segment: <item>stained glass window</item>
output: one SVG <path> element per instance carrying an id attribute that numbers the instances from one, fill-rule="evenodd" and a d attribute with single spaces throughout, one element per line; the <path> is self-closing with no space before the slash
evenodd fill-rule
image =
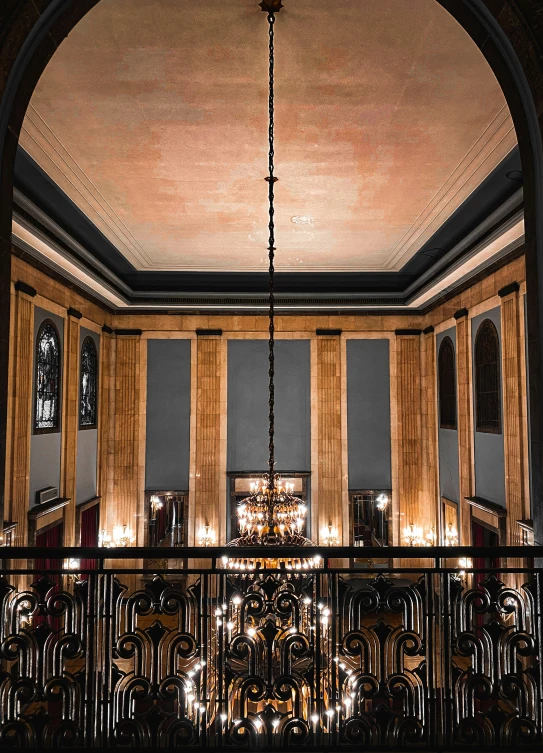
<path id="1" fill-rule="evenodd" d="M 35 431 L 54 431 L 59 429 L 60 409 L 60 345 L 58 333 L 54 323 L 46 319 L 39 328 L 36 343 L 36 386 L 35 409 Z"/>
<path id="2" fill-rule="evenodd" d="M 455 367 L 455 359 L 454 348 L 451 339 L 447 336 L 442 340 L 439 351 L 439 361 L 438 365 L 439 381 L 439 392 L 440 424 L 441 428 L 456 429 L 456 390 Z"/>
<path id="3" fill-rule="evenodd" d="M 98 363 L 96 346 L 92 337 L 88 336 L 84 339 L 81 351 L 80 394 L 80 417 L 79 421 L 80 427 L 93 428 L 97 426 L 97 387 Z"/>
<path id="4" fill-rule="evenodd" d="M 494 433 L 501 434 L 501 400 L 500 389 L 499 340 L 496 328 L 491 320 L 485 319 L 480 326 L 475 340 L 475 377 L 476 399 L 476 430 L 480 432 Z"/>

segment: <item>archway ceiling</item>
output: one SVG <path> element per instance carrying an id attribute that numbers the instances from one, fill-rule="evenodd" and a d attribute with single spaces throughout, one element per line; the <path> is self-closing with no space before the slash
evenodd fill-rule
<path id="1" fill-rule="evenodd" d="M 34 91 L 21 134 L 21 145 L 137 270 L 226 271 L 252 272 L 266 269 L 266 233 L 267 25 L 254 0 L 146 0 L 101 0 L 61 44 Z M 484 58 L 470 38 L 435 0 L 340 0 L 287 0 L 277 20 L 276 129 L 278 271 L 293 272 L 398 271 L 404 266 L 515 146 L 516 138 L 504 96 Z"/>

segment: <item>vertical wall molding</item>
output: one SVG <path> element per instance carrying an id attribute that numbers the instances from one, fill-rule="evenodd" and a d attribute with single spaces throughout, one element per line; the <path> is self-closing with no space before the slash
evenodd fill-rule
<path id="1" fill-rule="evenodd" d="M 517 290 L 501 299 L 502 368 L 504 453 L 505 463 L 505 489 L 507 513 L 507 545 L 517 545 L 521 543 L 520 530 L 517 521 L 525 518 L 525 499 L 526 491 L 524 487 L 523 456 L 525 451 L 522 427 L 522 399 L 521 348 L 523 344 L 521 339 L 519 303 L 521 299 Z"/>
<path id="2" fill-rule="evenodd" d="M 201 337 L 196 341 L 197 355 L 197 405 L 196 428 L 196 456 L 194 530 L 195 544 L 198 545 L 199 530 L 205 525 L 209 525 L 218 537 L 224 535 L 226 523 L 224 511 L 225 500 L 221 498 L 221 476 L 225 476 L 226 464 L 226 455 L 224 451 L 224 463 L 221 463 L 221 412 L 227 407 L 222 403 L 221 384 L 221 373 L 224 363 L 222 341 L 217 337 Z"/>
<path id="3" fill-rule="evenodd" d="M 13 412 L 13 435 L 11 443 L 10 491 L 8 495 L 5 517 L 17 523 L 16 534 L 16 544 L 27 545 L 27 530 L 30 487 L 30 449 L 33 411 L 32 398 L 34 307 L 32 299 L 20 290 L 14 294 L 14 339 L 12 357 L 14 359 L 11 389 L 11 401 Z"/>
<path id="4" fill-rule="evenodd" d="M 317 353 L 317 394 L 318 416 L 317 424 L 318 458 L 318 529 L 312 531 L 312 537 L 318 541 L 322 541 L 322 536 L 330 523 L 337 530 L 339 541 L 344 541 L 342 498 L 342 432 L 341 409 L 341 358 L 340 337 L 324 337 L 320 336 L 316 341 Z"/>
<path id="5" fill-rule="evenodd" d="M 70 314 L 65 321 L 64 356 L 64 385 L 63 398 L 61 483 L 60 496 L 70 500 L 64 509 L 64 546 L 75 546 L 75 519 L 78 428 L 79 367 L 80 341 L 80 319 Z"/>
<path id="6" fill-rule="evenodd" d="M 474 495 L 472 407 L 471 372 L 471 352 L 470 321 L 466 314 L 456 319 L 456 351 L 457 373 L 457 393 L 459 464 L 460 525 L 459 524 L 460 543 L 466 545 L 471 544 L 471 510 L 465 498 Z"/>
<path id="7" fill-rule="evenodd" d="M 398 421 L 397 427 L 398 441 L 398 467 L 400 543 L 406 543 L 403 539 L 403 529 L 411 524 L 420 525 L 425 532 L 430 528 L 430 521 L 423 517 L 428 514 L 423 505 L 423 469 L 422 398 L 421 369 L 421 345 L 419 335 L 396 335 Z"/>

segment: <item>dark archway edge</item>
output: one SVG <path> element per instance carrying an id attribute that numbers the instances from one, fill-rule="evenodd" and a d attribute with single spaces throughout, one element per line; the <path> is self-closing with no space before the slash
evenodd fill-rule
<path id="1" fill-rule="evenodd" d="M 538 345 L 543 329 L 543 267 L 543 206 L 542 197 L 543 161 L 541 142 L 543 127 L 543 12 L 540 0 L 436 0 L 461 24 L 485 56 L 504 92 L 515 124 L 523 167 L 525 212 L 528 301 L 528 336 L 532 494 L 536 535 L 539 541 L 543 540 L 543 426 L 541 405 L 543 365 L 543 349 Z M 99 0 L 3 0 L 0 10 L 0 202 L 0 521 L 3 513 L 6 446 L 8 359 L 10 319 L 11 223 L 14 163 L 20 129 L 32 93 L 45 67 L 63 39 Z"/>

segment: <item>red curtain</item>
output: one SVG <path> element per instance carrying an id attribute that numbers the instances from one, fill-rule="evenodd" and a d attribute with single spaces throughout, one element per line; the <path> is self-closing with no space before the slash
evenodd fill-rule
<path id="1" fill-rule="evenodd" d="M 35 566 L 38 572 L 35 577 L 36 581 L 42 575 L 54 584 L 52 591 L 61 591 L 61 576 L 57 574 L 51 574 L 51 571 L 62 569 L 64 559 L 60 558 L 43 557 L 35 559 Z M 36 547 L 47 549 L 55 547 L 62 547 L 63 543 L 63 522 L 36 535 Z M 60 625 L 60 620 L 56 617 L 40 615 L 36 615 L 34 622 L 34 627 L 47 620 L 53 631 L 59 630 Z"/>
<path id="2" fill-rule="evenodd" d="M 61 547 L 63 544 L 63 523 L 60 523 L 55 526 L 50 528 L 36 536 L 36 547 L 48 549 L 55 547 Z M 63 559 L 54 559 L 47 557 L 35 559 L 35 566 L 40 575 L 47 575 L 52 580 L 59 583 L 59 576 L 49 576 L 48 571 L 62 568 Z"/>

